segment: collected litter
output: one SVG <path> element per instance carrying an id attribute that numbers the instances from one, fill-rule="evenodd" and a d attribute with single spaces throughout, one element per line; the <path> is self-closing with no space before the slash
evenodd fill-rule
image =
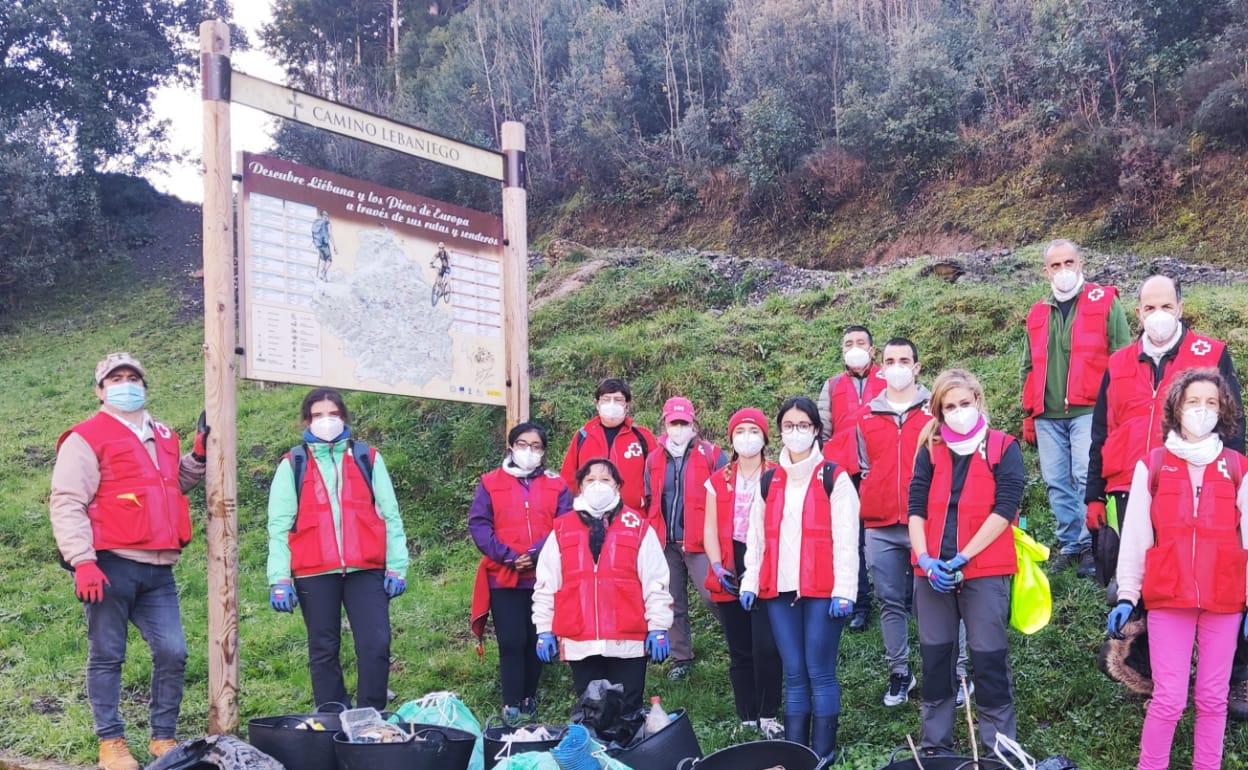
<path id="1" fill-rule="evenodd" d="M 350 743 L 401 743 L 412 739 L 411 735 L 398 725 L 387 722 L 375 708 L 361 708 L 341 712 L 341 728 Z"/>

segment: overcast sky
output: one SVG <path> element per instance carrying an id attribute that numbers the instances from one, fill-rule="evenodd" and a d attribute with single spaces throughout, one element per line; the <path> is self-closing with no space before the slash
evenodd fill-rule
<path id="1" fill-rule="evenodd" d="M 150 170 L 146 176 L 156 188 L 188 201 L 201 202 L 203 193 L 200 166 L 202 143 L 202 105 L 199 93 L 199 83 L 187 87 L 171 86 L 157 89 L 153 103 L 156 117 L 170 120 L 169 137 L 170 150 L 183 155 L 183 159 Z M 284 83 L 282 68 L 269 56 L 259 49 L 258 30 L 272 18 L 272 0 L 247 0 L 234 3 L 234 23 L 247 31 L 254 48 L 244 52 L 234 51 L 231 62 L 235 69 L 275 82 Z M 271 149 L 271 139 L 276 120 L 256 110 L 236 104 L 231 106 L 232 150 L 236 152 L 243 150 L 257 152 Z"/>

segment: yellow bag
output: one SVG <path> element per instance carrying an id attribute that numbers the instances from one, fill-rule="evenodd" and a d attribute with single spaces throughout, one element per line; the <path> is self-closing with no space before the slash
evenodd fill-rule
<path id="1" fill-rule="evenodd" d="M 1010 623 L 1017 630 L 1028 635 L 1033 634 L 1044 628 L 1051 620 L 1052 600 L 1049 582 L 1041 563 L 1049 558 L 1049 549 L 1036 541 L 1023 530 L 1014 525 L 1013 530 L 1017 556 L 1018 570 L 1013 579 L 1011 594 Z"/>

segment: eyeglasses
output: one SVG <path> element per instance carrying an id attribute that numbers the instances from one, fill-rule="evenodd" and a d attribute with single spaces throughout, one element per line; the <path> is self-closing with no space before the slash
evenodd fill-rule
<path id="1" fill-rule="evenodd" d="M 515 449 L 527 449 L 539 452 L 545 451 L 542 443 L 529 442 L 521 440 L 518 440 L 511 446 Z"/>
<path id="2" fill-rule="evenodd" d="M 785 434 L 790 434 L 795 432 L 803 434 L 813 432 L 814 426 L 811 422 L 793 423 L 786 423 L 781 424 L 781 431 Z"/>

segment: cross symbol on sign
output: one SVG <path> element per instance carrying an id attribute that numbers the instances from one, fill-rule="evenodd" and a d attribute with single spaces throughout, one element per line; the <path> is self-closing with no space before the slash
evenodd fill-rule
<path id="1" fill-rule="evenodd" d="M 291 118 L 298 121 L 298 110 L 305 105 L 299 101 L 299 94 L 296 92 L 292 92 L 287 102 L 291 107 L 292 113 Z"/>

